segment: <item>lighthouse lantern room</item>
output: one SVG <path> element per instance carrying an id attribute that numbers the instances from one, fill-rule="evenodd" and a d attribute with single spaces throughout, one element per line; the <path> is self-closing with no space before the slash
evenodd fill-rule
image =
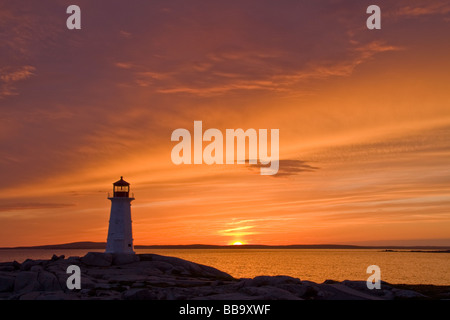
<path id="1" fill-rule="evenodd" d="M 134 197 L 130 197 L 130 184 L 121 178 L 120 180 L 113 183 L 113 197 L 108 198 L 111 202 L 111 208 L 108 233 L 106 249 L 106 253 L 123 253 L 134 254 L 132 231 L 131 208 L 131 203 L 134 199 Z"/>

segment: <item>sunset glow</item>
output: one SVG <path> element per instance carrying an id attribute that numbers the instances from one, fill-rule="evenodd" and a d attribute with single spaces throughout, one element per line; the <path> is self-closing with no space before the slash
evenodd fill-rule
<path id="1" fill-rule="evenodd" d="M 67 1 L 45 1 L 3 2 L 0 6 L 0 24 L 4 31 L 0 45 L 0 162 L 2 182 L 0 189 L 0 247 L 50 244 L 83 241 L 106 242 L 110 204 L 106 196 L 121 175 L 129 182 L 136 199 L 132 205 L 134 245 L 216 244 L 221 245 L 263 244 L 274 245 L 336 243 L 450 245 L 450 40 L 450 3 L 421 2 L 420 10 L 413 10 L 409 1 L 377 1 L 383 9 L 382 30 L 367 30 L 365 22 L 367 4 L 360 1 L 301 2 L 291 1 L 143 1 L 139 2 L 109 1 L 107 11 L 97 1 L 77 0 L 84 13 L 82 30 L 67 30 L 64 23 Z M 279 129 L 279 170 L 275 176 L 261 176 L 259 164 L 205 165 L 175 165 L 171 160 L 171 133 L 178 128 L 193 130 L 194 121 L 202 121 L 205 128 Z"/>

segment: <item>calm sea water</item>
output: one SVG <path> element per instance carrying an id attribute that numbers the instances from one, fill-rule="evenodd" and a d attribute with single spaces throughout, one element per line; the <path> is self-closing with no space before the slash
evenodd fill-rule
<path id="1" fill-rule="evenodd" d="M 369 275 L 365 273 L 368 265 L 378 265 L 381 269 L 381 279 L 390 283 L 450 285 L 450 254 L 444 253 L 409 252 L 385 252 L 375 249 L 353 250 L 297 249 L 141 249 L 136 253 L 152 253 L 177 257 L 202 264 L 209 265 L 228 273 L 237 278 L 248 277 L 254 277 L 260 275 L 287 275 L 320 283 L 328 279 L 339 280 L 366 280 Z M 28 258 L 35 259 L 49 259 L 53 254 L 69 256 L 82 256 L 89 251 L 102 251 L 100 250 L 44 250 L 30 249 L 15 250 L 0 250 L 0 261 L 15 261 L 22 262 Z"/>

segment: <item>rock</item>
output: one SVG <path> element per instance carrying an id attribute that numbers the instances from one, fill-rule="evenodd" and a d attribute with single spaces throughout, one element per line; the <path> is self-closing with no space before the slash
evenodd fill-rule
<path id="1" fill-rule="evenodd" d="M 117 276 L 121 276 L 131 274 L 135 274 L 129 269 L 107 268 L 94 268 L 82 267 L 81 270 L 82 273 L 82 277 L 86 275 L 93 279 L 102 280 L 108 280 L 112 277 Z"/>
<path id="2" fill-rule="evenodd" d="M 123 299 L 128 300 L 153 300 L 157 299 L 157 295 L 153 292 L 147 289 L 135 288 L 133 288 L 126 291 L 122 294 Z"/>
<path id="3" fill-rule="evenodd" d="M 164 272 L 160 270 L 165 270 L 170 271 L 173 267 L 169 264 L 161 262 L 143 261 L 139 262 L 126 265 L 128 269 L 129 267 L 134 273 L 138 274 L 153 275 L 162 275 Z M 163 264 L 163 266 L 158 265 L 159 263 Z M 161 268 L 156 268 L 159 266 Z"/>
<path id="4" fill-rule="evenodd" d="M 230 280 L 235 279 L 227 273 L 224 272 L 212 267 L 184 260 L 179 258 L 162 256 L 154 254 L 153 257 L 153 261 L 161 261 L 166 262 L 170 264 L 174 267 L 180 267 L 186 270 L 191 275 L 199 277 L 214 278 L 226 280 Z"/>
<path id="5" fill-rule="evenodd" d="M 394 288 L 393 287 L 392 292 L 394 295 L 395 299 L 423 299 L 428 297 L 420 293 L 410 290 L 403 290 Z"/>
<path id="6" fill-rule="evenodd" d="M 62 289 L 59 282 L 57 277 L 53 274 L 49 272 L 43 271 L 44 272 L 39 272 L 38 275 L 37 279 L 40 286 L 39 285 L 39 290 L 42 291 L 57 291 L 62 290 Z"/>
<path id="7" fill-rule="evenodd" d="M 81 259 L 79 258 L 81 257 L 72 256 L 70 257 L 66 260 L 66 261 L 70 263 L 71 264 L 79 264 Z"/>
<path id="8" fill-rule="evenodd" d="M 303 300 L 297 296 L 294 295 L 288 291 L 279 288 L 271 287 L 273 288 L 268 287 L 266 287 L 271 289 L 267 291 L 267 293 L 263 296 L 263 300 Z"/>
<path id="9" fill-rule="evenodd" d="M 35 300 L 79 300 L 78 296 L 74 294 L 68 294 L 61 291 L 57 291 L 59 292 L 44 292 L 37 296 Z"/>
<path id="10" fill-rule="evenodd" d="M 30 271 L 34 272 L 38 272 L 43 271 L 43 267 L 40 265 L 35 265 L 31 267 L 30 270 Z"/>
<path id="11" fill-rule="evenodd" d="M 20 264 L 16 261 L 12 262 L 4 262 L 0 263 L 0 271 L 13 271 L 19 269 L 20 269 Z"/>
<path id="12" fill-rule="evenodd" d="M 323 297 L 324 295 L 322 291 L 320 290 L 318 286 L 314 285 L 311 285 L 314 283 L 308 282 L 310 283 L 306 284 L 306 288 L 305 292 L 301 295 L 301 298 L 311 300 L 315 299 L 319 297 Z"/>
<path id="13" fill-rule="evenodd" d="M 251 296 L 261 296 L 267 293 L 267 288 L 255 287 L 244 287 L 240 289 L 239 292 L 244 293 Z"/>
<path id="14" fill-rule="evenodd" d="M 241 285 L 245 287 L 253 286 L 251 287 L 265 286 L 269 285 L 270 286 L 277 286 L 285 284 L 294 284 L 301 285 L 301 283 L 300 279 L 287 276 L 258 276 L 252 279 L 243 279 Z"/>
<path id="15" fill-rule="evenodd" d="M 116 300 L 121 299 L 121 297 L 120 293 L 116 291 L 106 290 L 95 290 L 94 292 L 95 298 L 96 296 L 95 300 Z"/>
<path id="16" fill-rule="evenodd" d="M 56 256 L 54 253 L 52 257 L 51 256 L 51 261 L 64 260 L 65 256 L 66 255 Z"/>
<path id="17" fill-rule="evenodd" d="M 324 281 L 323 284 L 334 284 L 339 283 L 339 282 L 335 280 L 328 279 Z M 344 280 L 347 281 L 349 280 Z"/>
<path id="18" fill-rule="evenodd" d="M 392 288 L 389 284 L 383 281 L 381 281 L 381 289 L 372 289 L 372 290 L 367 287 L 367 285 L 366 281 L 355 281 L 345 280 L 340 283 L 348 287 L 356 290 L 373 296 L 377 296 L 381 298 L 386 300 L 390 300 L 394 299 L 394 294 L 391 292 Z"/>
<path id="19" fill-rule="evenodd" d="M 117 275 L 109 277 L 109 282 L 123 282 L 130 283 L 140 281 L 145 281 L 147 278 L 148 277 L 144 275 L 128 274 L 124 274 L 120 275 Z"/>
<path id="20" fill-rule="evenodd" d="M 85 256 L 81 258 L 81 262 L 86 265 L 91 266 L 103 267 L 107 267 L 112 265 L 113 257 L 113 255 L 108 253 L 94 252 L 90 252 L 85 255 Z"/>
<path id="21" fill-rule="evenodd" d="M 301 284 L 303 285 L 293 284 L 280 284 L 282 285 L 278 285 L 278 288 L 285 290 L 289 292 L 297 297 L 302 298 L 306 293 L 308 289 L 308 286 Z"/>
<path id="22" fill-rule="evenodd" d="M 112 264 L 115 265 L 123 265 L 130 264 L 135 262 L 139 262 L 140 260 L 139 256 L 135 254 L 113 254 L 113 259 Z"/>
<path id="23" fill-rule="evenodd" d="M 8 272 L 13 271 L 16 269 L 11 265 L 3 265 L 5 266 L 0 266 L 0 271 L 6 271 Z"/>
<path id="24" fill-rule="evenodd" d="M 100 289 L 109 290 L 116 286 L 115 285 L 104 283 L 99 283 L 101 284 L 96 284 L 94 288 L 95 289 Z"/>
<path id="25" fill-rule="evenodd" d="M 301 300 L 300 298 L 285 290 L 270 286 L 264 286 L 262 287 L 245 287 L 239 290 L 239 292 L 245 293 L 252 296 L 258 296 L 258 299 L 265 300 Z"/>
<path id="26" fill-rule="evenodd" d="M 153 255 L 151 254 L 138 254 L 138 255 L 140 259 L 140 261 L 153 261 Z"/>
<path id="27" fill-rule="evenodd" d="M 367 282 L 365 281 L 355 281 L 345 280 L 341 283 L 347 286 L 356 290 L 362 291 L 373 292 L 378 292 L 381 290 L 386 289 L 391 290 L 392 288 L 389 284 L 383 281 L 381 281 L 381 289 L 372 289 L 372 290 L 367 287 Z"/>
<path id="28" fill-rule="evenodd" d="M 97 283 L 91 279 L 87 277 L 82 275 L 81 280 L 81 289 L 91 289 L 96 287 L 97 285 Z M 66 287 L 67 287 L 66 283 L 65 286 Z"/>
<path id="29" fill-rule="evenodd" d="M 32 292 L 26 293 L 20 296 L 19 300 L 36 300 L 39 296 L 41 293 L 37 291 Z"/>
<path id="30" fill-rule="evenodd" d="M 36 291 L 39 289 L 38 275 L 36 272 L 24 271 L 19 273 L 18 274 L 15 279 L 14 288 L 14 292 L 23 293 L 29 292 Z"/>
<path id="31" fill-rule="evenodd" d="M 144 282 L 141 282 L 139 281 L 134 283 L 130 286 L 133 288 L 144 288 L 146 286 Z"/>
<path id="32" fill-rule="evenodd" d="M 234 279 L 233 277 L 226 273 L 216 269 L 212 267 L 199 264 L 184 260 L 179 258 L 162 256 L 154 254 L 152 256 L 152 261 L 156 261 L 165 262 L 172 265 L 174 267 L 181 267 L 185 269 L 190 275 L 200 277 L 214 278 L 228 280 Z"/>
<path id="33" fill-rule="evenodd" d="M 171 274 L 178 275 L 188 275 L 190 274 L 187 270 L 180 266 L 176 266 L 170 270 L 171 272 Z"/>
<path id="34" fill-rule="evenodd" d="M 178 287 L 184 287 L 182 288 L 191 287 L 204 287 L 206 286 L 211 287 L 211 281 L 207 280 L 197 279 L 193 278 L 189 278 L 187 279 L 176 279 L 175 282 L 175 286 Z"/>
<path id="35" fill-rule="evenodd" d="M 34 261 L 31 259 L 26 259 L 21 265 L 20 270 L 25 271 L 29 271 L 32 266 L 34 265 Z"/>
<path id="36" fill-rule="evenodd" d="M 224 293 L 209 295 L 208 296 L 196 297 L 192 298 L 192 300 L 231 300 L 229 301 L 236 300 L 260 300 L 259 297 L 254 297 L 238 292 L 234 292 L 230 293 Z"/>
<path id="37" fill-rule="evenodd" d="M 221 280 L 216 280 L 212 282 L 211 285 L 212 286 L 220 286 L 224 284 L 225 283 Z"/>
<path id="38" fill-rule="evenodd" d="M 15 261 L 13 261 L 12 264 L 16 271 L 17 270 L 21 268 L 21 264 L 19 262 Z"/>
<path id="39" fill-rule="evenodd" d="M 35 260 L 27 259 L 21 265 L 19 270 L 28 271 L 32 268 L 31 267 L 38 265 L 44 265 L 44 263 L 48 262 L 45 260 Z"/>
<path id="40" fill-rule="evenodd" d="M 360 291 L 352 288 L 341 283 L 336 283 L 332 284 L 325 284 L 319 285 L 317 289 L 318 293 L 317 295 L 320 299 L 325 300 L 383 300 L 381 298 L 368 292 Z"/>
<path id="41" fill-rule="evenodd" d="M 381 290 L 382 292 L 378 294 L 379 293 L 375 293 L 383 299 L 386 300 L 394 300 L 395 298 L 395 296 L 393 292 L 389 290 Z"/>
<path id="42" fill-rule="evenodd" d="M 173 268 L 174 267 L 170 264 L 166 262 L 160 261 L 143 261 L 145 262 L 140 262 L 139 265 L 140 267 L 144 266 L 146 268 L 155 268 L 161 271 L 162 272 L 170 272 Z"/>
<path id="43" fill-rule="evenodd" d="M 9 292 L 13 291 L 14 288 L 15 278 L 11 276 L 7 275 L 0 275 L 0 292 Z"/>
<path id="44" fill-rule="evenodd" d="M 199 265 L 201 268 L 202 269 L 202 273 L 208 277 L 225 280 L 234 280 L 234 278 L 230 275 L 224 272 L 212 267 L 204 265 Z"/>
<path id="45" fill-rule="evenodd" d="M 89 289 L 85 288 L 87 289 L 81 289 L 80 291 L 80 295 L 83 296 L 87 296 L 91 295 L 92 291 L 93 290 Z"/>

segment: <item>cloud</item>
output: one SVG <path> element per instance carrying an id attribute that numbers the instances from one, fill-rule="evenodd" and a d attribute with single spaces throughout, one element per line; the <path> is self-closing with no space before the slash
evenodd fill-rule
<path id="1" fill-rule="evenodd" d="M 379 53 L 391 51 L 399 51 L 404 50 L 404 48 L 397 46 L 386 44 L 386 42 L 385 41 L 377 40 L 378 41 L 373 41 L 366 44 L 362 46 L 358 47 L 355 48 L 354 51 L 359 54 L 358 59 L 355 60 L 359 63 L 361 63 L 371 58 L 375 55 Z"/>
<path id="2" fill-rule="evenodd" d="M 36 68 L 32 66 L 28 65 L 17 67 L 5 67 L 0 69 L 0 98 L 8 96 L 18 95 L 16 88 L 14 84 L 17 82 L 25 80 L 29 78 L 35 74 Z"/>
<path id="3" fill-rule="evenodd" d="M 224 230 L 220 230 L 219 233 L 220 235 L 229 236 L 244 236 L 256 234 L 256 232 L 252 231 L 245 231 L 254 228 L 254 226 L 243 226 L 241 227 L 232 228 Z"/>
<path id="4" fill-rule="evenodd" d="M 52 209 L 65 208 L 74 206 L 74 204 L 66 203 L 50 203 L 30 202 L 23 202 L 19 203 L 3 203 L 0 207 L 0 212 L 17 211 L 23 210 L 44 209 Z"/>
<path id="5" fill-rule="evenodd" d="M 119 35 L 120 37 L 128 39 L 132 37 L 133 36 L 132 33 L 122 30 L 119 33 Z"/>
<path id="6" fill-rule="evenodd" d="M 42 50 L 49 49 L 50 46 L 54 46 L 58 35 L 65 31 L 61 26 L 61 21 L 60 16 L 51 14 L 53 5 L 59 6 L 62 10 L 65 4 L 45 4 L 41 3 L 37 5 L 28 1 L 28 4 L 17 5 L 17 3 L 3 1 L 0 5 L 0 59 L 0 65 L 9 59 L 16 60 L 24 58 L 30 59 Z"/>
<path id="7" fill-rule="evenodd" d="M 2 68 L 0 71 L 0 79 L 2 82 L 9 83 L 18 81 L 26 79 L 33 75 L 35 70 L 37 70 L 32 66 L 20 66 L 22 67 L 14 68 Z"/>
<path id="8" fill-rule="evenodd" d="M 133 65 L 132 63 L 122 62 L 117 62 L 114 64 L 117 68 L 124 69 L 130 69 L 134 66 Z"/>
<path id="9" fill-rule="evenodd" d="M 419 6 L 410 6 L 412 5 L 405 6 L 400 9 L 399 10 L 398 14 L 402 16 L 416 17 L 420 16 L 429 15 L 444 15 L 450 13 L 450 4 L 443 2 L 428 2 Z"/>
<path id="10" fill-rule="evenodd" d="M 272 177 L 281 177 L 297 175 L 304 172 L 312 172 L 316 171 L 320 169 L 319 167 L 311 166 L 305 161 L 289 159 L 279 160 L 279 169 L 277 174 Z M 266 165 L 259 163 L 257 164 L 250 164 L 249 167 L 251 169 L 259 169 L 263 167 L 269 167 L 271 164 Z"/>
<path id="11" fill-rule="evenodd" d="M 257 217 L 249 218 L 232 218 L 230 222 L 226 222 L 222 223 L 226 229 L 222 229 L 218 231 L 218 234 L 222 236 L 233 237 L 246 237 L 246 236 L 264 234 L 283 232 L 285 229 L 285 225 L 287 221 L 297 220 L 297 217 L 289 217 L 278 215 L 276 216 Z M 243 238 L 239 240 L 244 240 Z"/>
<path id="12" fill-rule="evenodd" d="M 365 44 L 359 44 L 347 50 L 346 56 L 322 59 L 316 59 L 307 63 L 301 61 L 289 66 L 284 65 L 290 54 L 286 51 L 280 50 L 274 50 L 264 53 L 260 53 L 242 48 L 237 48 L 221 53 L 208 53 L 199 61 L 180 66 L 167 66 L 162 70 L 155 70 L 139 63 L 127 62 L 118 62 L 114 64 L 117 68 L 130 72 L 131 78 L 128 85 L 142 87 L 151 87 L 155 92 L 163 94 L 186 94 L 204 97 L 223 95 L 235 91 L 261 91 L 279 93 L 298 93 L 298 85 L 311 80 L 323 80 L 333 77 L 348 77 L 353 73 L 356 67 L 368 61 L 379 53 L 403 50 L 399 46 L 390 45 L 382 41 L 372 41 Z"/>
<path id="13" fill-rule="evenodd" d="M 299 71 L 282 75 L 276 76 L 273 82 L 277 83 L 281 86 L 288 87 L 300 82 L 305 82 L 311 80 L 324 80 L 331 77 L 345 77 L 349 76 L 354 72 L 355 68 L 371 59 L 378 53 L 403 50 L 403 48 L 396 46 L 386 44 L 384 41 L 373 41 L 363 45 L 353 48 L 349 50 L 351 56 L 346 59 L 333 61 L 334 62 L 318 61 L 314 62 L 309 68 Z"/>

